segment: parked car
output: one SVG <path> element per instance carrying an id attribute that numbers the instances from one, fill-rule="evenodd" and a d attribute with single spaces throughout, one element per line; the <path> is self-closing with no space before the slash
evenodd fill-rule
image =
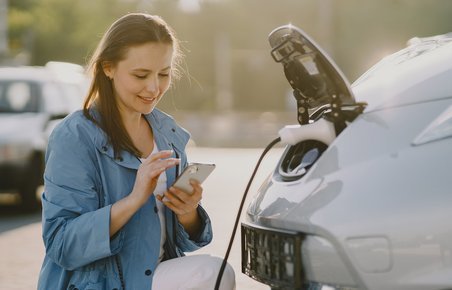
<path id="1" fill-rule="evenodd" d="M 254 279 L 268 285 L 273 289 L 400 290 L 452 289 L 452 147 L 452 35 L 448 34 L 434 37 L 412 39 L 407 47 L 383 59 L 350 86 L 347 80 L 328 56 L 299 28 L 289 25 L 275 29 L 269 36 L 274 59 L 281 63 L 298 100 L 300 125 L 285 129 L 294 130 L 288 138 L 281 130 L 281 139 L 288 144 L 279 162 L 255 195 L 247 210 L 246 220 L 242 224 L 242 271 Z"/>
<path id="2" fill-rule="evenodd" d="M 56 62 L 52 62 L 43 67 L 0 67 L 0 193 L 11 193 L 18 192 L 21 198 L 22 205 L 27 208 L 34 208 L 38 207 L 37 189 L 43 182 L 44 156 L 48 138 L 52 130 L 59 121 L 71 112 L 81 107 L 83 98 L 87 88 L 87 79 L 83 72 L 83 68 L 75 64 Z"/>

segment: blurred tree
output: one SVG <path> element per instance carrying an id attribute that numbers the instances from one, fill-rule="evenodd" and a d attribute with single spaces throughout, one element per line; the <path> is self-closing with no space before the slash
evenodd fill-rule
<path id="1" fill-rule="evenodd" d="M 8 29 L 9 49 L 9 53 L 14 56 L 25 51 L 29 50 L 31 29 L 33 25 L 33 15 L 30 10 L 36 5 L 36 0 L 26 0 L 22 1 L 8 1 Z"/>
<path id="2" fill-rule="evenodd" d="M 8 19 L 11 54 L 30 55 L 30 64 L 39 65 L 51 60 L 67 61 L 84 64 L 103 33 L 114 19 L 127 12 L 140 11 L 161 15 L 175 30 L 181 40 L 186 57 L 184 77 L 171 89 L 168 97 L 162 100 L 161 107 L 170 110 L 190 110 L 213 111 L 235 110 L 250 111 L 282 111 L 293 110 L 290 106 L 292 100 L 290 87 L 284 76 L 282 66 L 272 60 L 267 39 L 269 33 L 275 28 L 283 24 L 292 23 L 305 31 L 334 58 L 349 79 L 353 80 L 383 56 L 404 47 L 407 40 L 414 36 L 427 36 L 452 31 L 450 17 L 452 10 L 452 0 L 387 0 L 373 1 L 351 0 L 197 0 L 30 0 L 10 0 Z"/>
<path id="3" fill-rule="evenodd" d="M 125 13 L 132 5 L 124 1 L 100 0 L 93 1 L 87 0 L 74 1 L 68 0 L 41 0 L 39 5 L 36 6 L 33 12 L 36 20 L 36 24 L 33 31 L 35 35 L 40 35 L 36 38 L 34 47 L 32 62 L 36 64 L 42 64 L 50 60 L 54 60 L 69 61 L 82 64 L 86 63 L 86 58 L 94 48 L 103 32 L 111 22 L 119 16 Z"/>
<path id="4" fill-rule="evenodd" d="M 51 60 L 67 61 L 84 64 L 88 55 L 95 47 L 102 33 L 113 20 L 135 6 L 135 2 L 127 1 L 99 0 L 94 1 L 84 0 L 77 1 L 65 0 L 26 0 L 22 1 L 10 1 L 9 14 L 9 30 L 10 46 L 13 54 L 27 53 L 31 55 L 30 63 L 36 65 L 41 65 Z"/>

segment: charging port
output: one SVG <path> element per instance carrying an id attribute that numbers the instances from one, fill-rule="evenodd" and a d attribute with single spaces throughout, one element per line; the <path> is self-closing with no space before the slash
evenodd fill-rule
<path id="1" fill-rule="evenodd" d="M 321 142 L 314 140 L 306 140 L 294 145 L 287 148 L 282 157 L 275 173 L 275 179 L 281 181 L 294 181 L 299 179 L 306 174 L 311 167 L 318 159 L 321 155 L 328 147 L 327 145 Z"/>

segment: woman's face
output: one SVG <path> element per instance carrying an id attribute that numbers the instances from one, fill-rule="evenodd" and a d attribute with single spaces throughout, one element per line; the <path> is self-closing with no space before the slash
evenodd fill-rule
<path id="1" fill-rule="evenodd" d="M 150 42 L 145 44 L 130 47 L 126 53 L 124 59 L 120 61 L 114 66 L 104 65 L 104 72 L 112 80 L 115 94 L 121 114 L 135 114 L 133 113 L 148 114 L 153 110 L 170 85 L 171 79 L 171 70 L 173 51 L 172 46 L 168 44 L 154 42 Z"/>

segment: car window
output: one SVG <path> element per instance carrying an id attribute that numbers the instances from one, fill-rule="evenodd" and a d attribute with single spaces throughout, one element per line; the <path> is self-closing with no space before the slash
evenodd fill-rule
<path id="1" fill-rule="evenodd" d="M 68 112 L 68 105 L 65 98 L 64 93 L 58 85 L 52 82 L 48 82 L 43 85 L 42 90 L 43 101 L 44 107 L 44 111 L 45 111 L 51 114 L 63 114 Z"/>
<path id="2" fill-rule="evenodd" d="M 74 111 L 82 108 L 83 101 L 85 92 L 83 87 L 79 84 L 65 83 L 62 86 L 62 88 L 65 93 L 66 100 L 68 107 L 69 111 Z"/>
<path id="3" fill-rule="evenodd" d="M 33 92 L 33 86 L 31 83 L 23 81 L 13 81 L 9 82 L 5 82 L 0 84 L 0 112 L 12 112 L 16 113 L 29 112 L 37 112 L 38 103 L 37 96 Z"/>
<path id="4" fill-rule="evenodd" d="M 51 82 L 44 84 L 42 90 L 44 109 L 48 113 L 57 115 L 62 114 L 67 114 L 81 108 L 83 98 L 83 94 L 81 90 L 77 85 L 68 83 L 56 82 Z"/>

